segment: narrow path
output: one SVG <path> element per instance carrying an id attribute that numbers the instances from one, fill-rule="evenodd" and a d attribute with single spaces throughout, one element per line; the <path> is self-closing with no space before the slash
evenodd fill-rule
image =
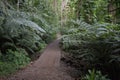
<path id="1" fill-rule="evenodd" d="M 8 79 L 6 80 L 72 80 L 72 78 L 64 71 L 63 70 L 61 66 L 60 65 L 60 57 L 61 57 L 59 45 L 59 40 L 57 40 L 55 41 L 49 45 L 47 47 L 43 53 L 37 61 L 28 67 L 24 70 L 20 71 L 15 75 L 12 76 Z"/>

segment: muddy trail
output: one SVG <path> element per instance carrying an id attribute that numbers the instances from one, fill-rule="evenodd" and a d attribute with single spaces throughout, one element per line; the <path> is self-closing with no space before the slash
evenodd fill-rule
<path id="1" fill-rule="evenodd" d="M 60 62 L 61 55 L 59 45 L 59 40 L 57 40 L 53 42 L 47 46 L 45 50 L 39 58 L 38 60 L 37 60 L 32 64 L 25 69 L 21 70 L 14 75 L 13 75 L 7 79 L 5 80 L 73 80 L 66 72 L 64 67 L 60 65 L 62 64 Z"/>

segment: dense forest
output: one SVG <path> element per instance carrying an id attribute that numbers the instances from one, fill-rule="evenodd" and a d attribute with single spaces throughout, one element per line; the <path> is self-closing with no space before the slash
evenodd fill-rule
<path id="1" fill-rule="evenodd" d="M 46 46 L 54 40 L 56 39 L 56 34 L 60 34 L 61 35 L 60 39 L 61 57 L 61 61 L 62 61 L 68 66 L 70 66 L 74 68 L 78 71 L 77 78 L 79 78 L 79 80 L 120 80 L 120 0 L 0 0 L 0 76 L 7 76 L 11 74 L 22 68 L 26 67 L 31 61 L 35 60 L 38 55 L 40 56 Z"/>

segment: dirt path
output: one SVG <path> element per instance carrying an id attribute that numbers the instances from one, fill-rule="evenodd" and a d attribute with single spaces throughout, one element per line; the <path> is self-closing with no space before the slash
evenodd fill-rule
<path id="1" fill-rule="evenodd" d="M 74 80 L 64 71 L 63 70 L 63 69 L 60 64 L 60 57 L 61 57 L 59 45 L 59 40 L 57 40 L 55 41 L 49 45 L 47 47 L 43 53 L 37 61 L 36 61 L 31 65 L 24 70 L 18 72 L 16 75 L 12 76 L 8 79 L 6 80 Z"/>

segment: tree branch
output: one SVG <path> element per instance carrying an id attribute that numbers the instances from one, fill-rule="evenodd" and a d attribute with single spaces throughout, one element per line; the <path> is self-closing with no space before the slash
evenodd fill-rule
<path id="1" fill-rule="evenodd" d="M 119 9 L 120 9 L 120 7 L 117 8 L 109 11 L 109 12 L 113 12 Z"/>

